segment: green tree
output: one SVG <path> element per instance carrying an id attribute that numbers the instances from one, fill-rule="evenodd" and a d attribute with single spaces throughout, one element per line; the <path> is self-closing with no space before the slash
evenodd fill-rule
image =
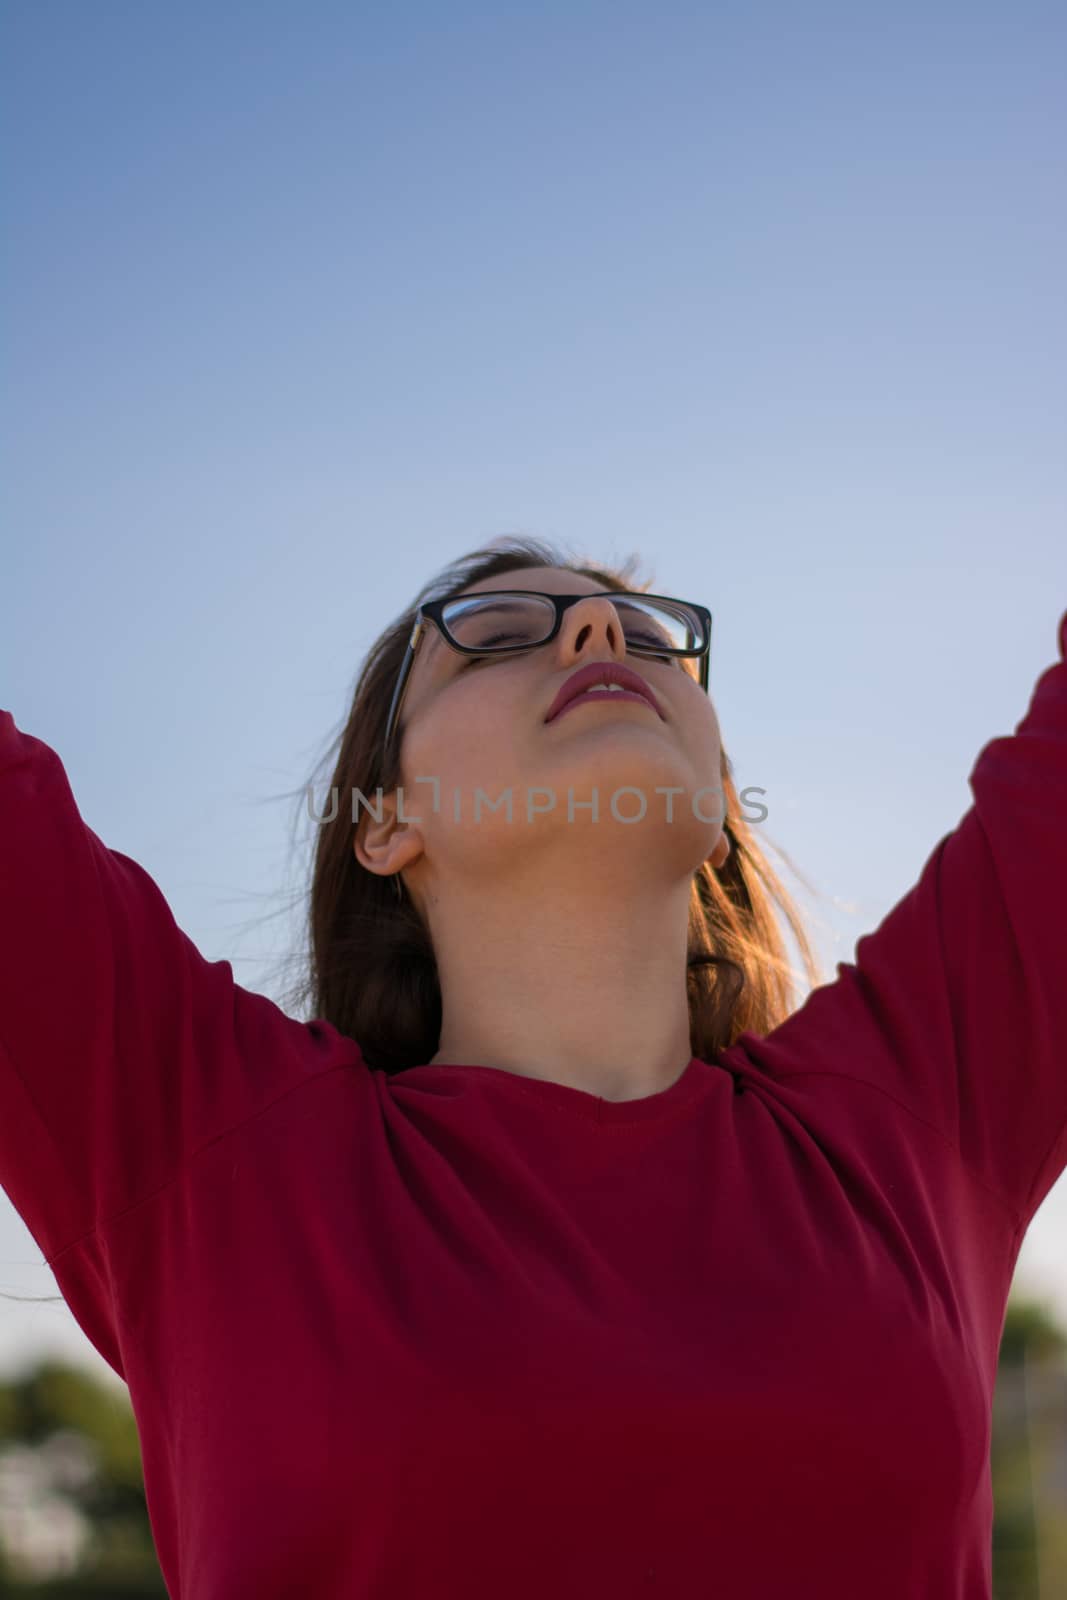
<path id="1" fill-rule="evenodd" d="M 1067 1594 L 1067 1333 L 1046 1305 L 1014 1294 L 1009 1301 L 999 1352 L 991 1445 L 991 1466 L 994 1507 L 993 1542 L 994 1600 L 1046 1600 L 1049 1595 Z"/>
<path id="2" fill-rule="evenodd" d="M 0 1522 L 0 1595 L 7 1600 L 47 1600 L 51 1596 L 112 1596 L 147 1600 L 167 1595 L 156 1557 L 145 1500 L 139 1438 L 127 1392 L 105 1384 L 84 1369 L 56 1360 L 45 1360 L 13 1380 L 0 1381 L 0 1512 L 9 1530 Z M 73 1571 L 51 1574 L 27 1557 L 23 1539 L 11 1537 L 10 1527 L 47 1526 L 50 1519 L 66 1538 L 80 1527 L 81 1537 Z"/>

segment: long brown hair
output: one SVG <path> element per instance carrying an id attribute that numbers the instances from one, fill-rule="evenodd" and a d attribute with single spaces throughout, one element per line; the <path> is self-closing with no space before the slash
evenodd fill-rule
<path id="1" fill-rule="evenodd" d="M 323 1018 L 358 1043 L 369 1066 L 391 1073 L 428 1062 L 438 1051 L 442 1013 L 438 971 L 429 931 L 405 889 L 398 900 L 393 878 L 368 872 L 355 858 L 351 808 L 337 802 L 332 820 L 318 820 L 307 912 L 307 950 L 300 979 L 289 992 L 287 1004 L 310 1018 Z M 705 861 L 694 874 L 690 900 L 687 972 L 692 1054 L 710 1061 L 745 1030 L 765 1036 L 794 1009 L 796 972 L 790 965 L 775 908 L 782 913 L 796 941 L 809 986 L 822 982 L 801 917 L 743 815 L 730 760 L 722 749 L 720 778 L 731 850 L 718 870 Z M 424 600 L 454 597 L 481 580 L 533 567 L 552 567 L 584 574 L 606 591 L 648 592 L 652 583 L 637 580 L 633 555 L 619 569 L 594 566 L 542 540 L 510 536 L 498 539 L 445 566 L 373 643 L 359 672 L 347 717 L 318 766 L 333 765 L 329 796 L 388 794 L 400 781 L 398 738 L 387 760 L 382 751 L 389 705 L 418 607 Z"/>

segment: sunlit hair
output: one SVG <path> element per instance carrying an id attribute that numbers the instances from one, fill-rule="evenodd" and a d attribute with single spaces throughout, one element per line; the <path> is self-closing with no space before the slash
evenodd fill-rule
<path id="1" fill-rule="evenodd" d="M 299 978 L 286 997 L 289 1008 L 309 1018 L 322 1018 L 358 1042 L 369 1066 L 389 1073 L 426 1063 L 438 1052 L 442 1011 L 437 964 L 429 930 L 405 888 L 398 901 L 393 877 L 369 872 L 355 857 L 351 806 L 344 797 L 330 822 L 331 808 L 320 808 L 307 907 L 307 946 Z M 775 908 L 784 916 L 798 948 L 809 987 L 822 982 L 803 921 L 742 813 L 729 759 L 722 749 L 720 773 L 731 850 L 720 869 L 705 861 L 694 874 L 690 900 L 687 968 L 691 1050 L 696 1057 L 710 1061 L 745 1030 L 763 1036 L 785 1019 L 798 1003 L 796 970 L 790 965 Z M 455 597 L 482 580 L 541 566 L 581 573 L 605 591 L 649 592 L 652 583 L 636 581 L 634 556 L 617 570 L 590 565 L 541 540 L 507 535 L 447 565 L 379 636 L 363 661 L 343 726 L 315 770 L 334 764 L 327 792 L 342 797 L 392 792 L 400 782 L 400 738 L 395 736 L 388 760 L 382 756 L 388 710 L 418 606 L 425 600 Z"/>

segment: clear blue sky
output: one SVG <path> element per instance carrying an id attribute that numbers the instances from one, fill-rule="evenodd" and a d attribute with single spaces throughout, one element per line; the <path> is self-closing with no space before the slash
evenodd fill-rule
<path id="1" fill-rule="evenodd" d="M 983 743 L 1014 728 L 1055 648 L 1055 623 L 1067 603 L 1065 12 L 1055 5 L 625 4 L 363 8 L 341 3 L 163 4 L 8 0 L 0 14 L 4 352 L 0 704 L 61 754 L 86 821 L 110 844 L 146 866 L 205 955 L 231 958 L 240 981 L 271 993 L 271 965 L 294 937 L 284 918 L 256 927 L 300 881 L 288 854 L 295 804 L 270 798 L 302 784 L 340 715 L 367 645 L 440 565 L 501 533 L 529 533 L 580 545 L 596 560 L 640 552 L 658 590 L 703 600 L 716 619 L 710 686 L 739 782 L 766 788 L 767 836 L 787 851 L 821 897 L 799 896 L 831 969 L 910 887 L 934 845 L 971 803 L 966 778 Z M 43 1339 L 94 1358 L 63 1307 L 1 1307 L 0 1361 Z M 1021 1263 L 1067 1303 L 1063 1184 L 1034 1223 Z M 0 1196 L 0 1288 L 54 1293 L 33 1241 Z"/>

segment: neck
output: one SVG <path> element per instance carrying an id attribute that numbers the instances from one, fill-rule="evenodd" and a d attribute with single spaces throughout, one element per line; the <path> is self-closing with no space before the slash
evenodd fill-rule
<path id="1" fill-rule="evenodd" d="M 648 878 L 631 882 L 584 882 L 572 874 L 554 883 L 541 862 L 536 885 L 516 880 L 438 884 L 429 899 L 429 917 L 441 985 L 443 1023 L 435 1063 L 486 1065 L 561 1083 L 613 1101 L 643 1098 L 671 1086 L 691 1060 L 686 968 L 690 876 L 670 884 Z"/>

